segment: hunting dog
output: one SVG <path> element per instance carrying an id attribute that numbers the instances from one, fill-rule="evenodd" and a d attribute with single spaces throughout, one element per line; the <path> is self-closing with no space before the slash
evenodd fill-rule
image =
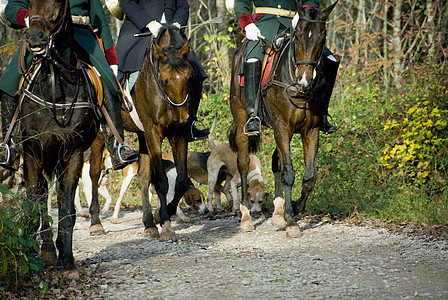
<path id="1" fill-rule="evenodd" d="M 241 185 L 241 178 L 238 171 L 237 160 L 238 154 L 232 150 L 229 143 L 225 143 L 216 146 L 213 148 L 207 161 L 208 183 L 209 192 L 208 194 L 207 201 L 208 209 L 213 213 L 213 206 L 212 204 L 214 191 L 217 183 L 219 180 L 220 172 L 223 170 L 228 178 L 230 174 L 230 185 L 232 193 L 233 204 L 232 211 L 236 212 L 239 211 L 239 204 L 238 189 Z M 249 165 L 248 182 L 248 194 L 251 207 L 250 209 L 252 213 L 261 212 L 263 202 L 266 201 L 268 195 L 261 172 L 261 163 L 258 157 L 252 154 L 249 157 L 250 161 Z M 215 199 L 218 210 L 221 204 Z"/>
<path id="2" fill-rule="evenodd" d="M 122 199 L 134 176 L 137 175 L 139 168 L 139 162 L 137 161 L 123 168 L 123 182 L 120 190 L 120 194 L 115 205 L 113 215 L 111 219 L 111 223 L 116 224 L 117 222 Z M 193 208 L 201 214 L 208 214 L 208 209 L 204 202 L 204 197 L 201 191 L 194 187 L 193 183 L 190 180 L 191 186 L 184 194 L 183 199 L 187 205 Z M 177 174 L 174 162 L 164 159 L 162 163 L 168 178 L 169 186 L 167 196 L 167 203 L 171 202 L 174 196 L 175 192 L 174 192 Z M 177 207 L 176 214 L 181 221 L 190 223 L 194 221 L 186 216 L 180 207 Z M 153 185 L 151 184 L 149 188 L 149 199 L 156 193 Z M 109 206 L 105 206 L 102 211 L 103 214 L 107 212 Z M 158 208 L 160 204 L 158 201 Z"/>

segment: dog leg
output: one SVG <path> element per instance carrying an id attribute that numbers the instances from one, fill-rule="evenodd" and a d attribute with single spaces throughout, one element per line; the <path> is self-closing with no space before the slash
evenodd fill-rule
<path id="1" fill-rule="evenodd" d="M 122 199 L 123 199 L 124 195 L 128 188 L 133 178 L 136 174 L 138 170 L 131 165 L 130 164 L 127 170 L 125 178 L 123 180 L 122 186 L 121 186 L 119 198 L 118 198 L 114 208 L 113 216 L 111 218 L 111 222 L 112 224 L 116 224 L 118 220 L 118 217 Z"/>
<path id="2" fill-rule="evenodd" d="M 107 189 L 106 185 L 104 185 L 102 184 L 99 188 L 99 194 L 103 196 L 106 200 L 105 205 L 104 204 L 102 211 L 101 209 L 101 214 L 106 214 L 109 209 L 110 206 L 112 202 L 112 198 Z"/>
<path id="3" fill-rule="evenodd" d="M 237 212 L 240 210 L 240 206 L 238 194 L 238 185 L 240 185 L 240 179 L 234 177 L 231 181 L 231 187 L 233 202 L 232 212 Z"/>
<path id="4" fill-rule="evenodd" d="M 81 204 L 80 199 L 80 189 L 79 185 L 78 185 L 75 192 L 75 201 L 74 199 L 76 209 L 80 214 L 81 216 L 85 218 L 89 218 L 90 216 L 89 214 L 85 212 Z"/>
<path id="5" fill-rule="evenodd" d="M 182 222 L 187 223 L 193 223 L 195 222 L 194 219 L 190 218 L 185 215 L 180 207 L 177 207 L 176 214 L 177 216 Z"/>

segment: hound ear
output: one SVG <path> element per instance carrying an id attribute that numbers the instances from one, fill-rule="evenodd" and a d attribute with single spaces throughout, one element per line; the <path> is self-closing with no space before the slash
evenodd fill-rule
<path id="1" fill-rule="evenodd" d="M 186 59 L 187 58 L 190 51 L 190 39 L 188 39 L 188 40 L 182 47 L 179 51 L 179 56 L 184 59 Z"/>
<path id="2" fill-rule="evenodd" d="M 165 51 L 156 43 L 154 41 L 155 53 L 156 57 L 158 60 L 162 60 L 162 61 L 166 60 L 167 56 Z"/>
<path id="3" fill-rule="evenodd" d="M 322 20 L 325 21 L 327 20 L 330 14 L 338 2 L 340 0 L 338 0 L 335 2 L 330 6 L 326 8 L 322 11 Z"/>

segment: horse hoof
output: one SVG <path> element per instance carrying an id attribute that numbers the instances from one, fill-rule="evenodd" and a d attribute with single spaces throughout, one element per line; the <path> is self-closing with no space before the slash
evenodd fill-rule
<path id="1" fill-rule="evenodd" d="M 160 234 L 160 241 L 171 242 L 176 242 L 177 240 L 175 233 L 171 226 L 170 222 L 165 222 L 162 226 L 162 231 Z"/>
<path id="2" fill-rule="evenodd" d="M 158 238 L 160 237 L 159 234 L 158 229 L 154 227 L 150 228 L 145 228 L 143 234 L 144 237 Z"/>
<path id="3" fill-rule="evenodd" d="M 293 225 L 295 226 L 287 226 L 286 229 L 286 236 L 292 238 L 297 238 L 302 236 L 302 233 L 299 226 L 297 225 Z"/>
<path id="4" fill-rule="evenodd" d="M 44 261 L 46 266 L 53 266 L 57 265 L 58 261 L 57 256 L 55 251 L 41 251 L 39 255 Z"/>
<path id="5" fill-rule="evenodd" d="M 79 273 L 77 269 L 69 269 L 71 270 L 67 270 L 63 271 L 63 277 L 67 280 L 79 280 L 80 276 L 79 277 Z"/>
<path id="6" fill-rule="evenodd" d="M 240 225 L 240 231 L 243 232 L 252 232 L 254 229 L 254 225 L 252 221 L 253 220 L 244 220 L 246 221 L 242 221 Z"/>
<path id="7" fill-rule="evenodd" d="M 278 229 L 283 229 L 285 228 L 287 224 L 285 218 L 284 220 L 283 216 L 275 215 L 273 215 L 271 219 L 272 224 Z"/>
<path id="8" fill-rule="evenodd" d="M 102 235 L 106 233 L 102 225 L 100 224 L 97 224 L 90 226 L 89 231 L 90 229 L 90 234 L 91 236 Z"/>

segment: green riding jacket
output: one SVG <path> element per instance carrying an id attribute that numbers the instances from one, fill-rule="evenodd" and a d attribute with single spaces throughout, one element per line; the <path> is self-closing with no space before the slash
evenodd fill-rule
<path id="1" fill-rule="evenodd" d="M 296 12 L 295 0 L 235 0 L 234 5 L 234 9 L 236 17 L 243 32 L 246 26 L 251 23 L 255 23 L 260 30 L 262 35 L 269 40 L 271 40 L 278 34 L 291 25 L 292 17 L 286 17 L 269 14 L 252 13 L 251 9 L 252 7 L 252 1 L 256 8 L 264 7 L 275 8 Z M 254 45 L 258 42 L 252 41 L 248 41 L 248 44 L 246 48 L 245 56 L 246 60 L 250 58 L 258 58 L 261 62 L 264 56 L 264 50 L 261 48 Z M 312 7 L 319 8 L 320 4 L 319 0 L 306 0 L 301 2 L 303 7 Z M 324 51 L 324 55 L 331 55 L 331 53 L 325 46 Z"/>
<path id="2" fill-rule="evenodd" d="M 103 82 L 107 85 L 112 93 L 118 94 L 118 86 L 115 81 L 114 76 L 109 66 L 118 64 L 117 55 L 104 10 L 102 6 L 101 0 L 69 0 L 72 16 L 88 16 L 90 19 L 90 26 L 80 25 L 74 24 L 74 39 L 89 55 L 90 62 L 98 70 L 102 77 Z M 17 90 L 21 76 L 18 71 L 19 51 L 17 51 L 13 57 L 8 67 L 3 73 L 0 79 L 0 89 L 12 96 Z M 22 28 L 26 27 L 25 18 L 28 14 L 28 0 L 9 0 L 5 10 L 6 18 L 17 28 Z M 105 52 L 103 52 L 91 30 L 92 28 L 97 30 L 98 37 L 101 38 Z M 31 55 L 27 53 L 26 62 L 31 63 Z"/>

